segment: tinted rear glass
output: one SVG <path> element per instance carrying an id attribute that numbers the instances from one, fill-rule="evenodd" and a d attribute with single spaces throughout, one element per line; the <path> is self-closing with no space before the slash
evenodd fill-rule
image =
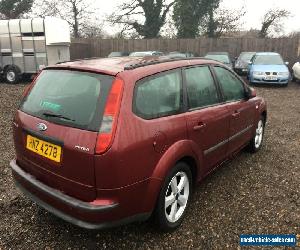
<path id="1" fill-rule="evenodd" d="M 94 131 L 98 131 L 102 118 L 102 116 L 108 93 L 110 89 L 113 77 L 109 76 L 85 72 L 60 70 L 46 70 L 42 72 L 33 88 L 21 105 L 20 109 L 26 113 L 54 123 L 77 128 Z"/>

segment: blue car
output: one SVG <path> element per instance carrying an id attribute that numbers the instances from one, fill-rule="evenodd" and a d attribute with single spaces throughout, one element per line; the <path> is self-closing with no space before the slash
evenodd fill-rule
<path id="1" fill-rule="evenodd" d="M 258 84 L 261 83 L 267 84 L 266 83 L 282 85 L 287 86 L 290 79 L 290 74 L 289 70 L 287 66 L 288 63 L 284 63 L 284 62 L 280 54 L 272 52 L 261 52 L 255 54 L 252 58 L 249 64 L 248 78 L 251 84 L 252 83 Z"/>

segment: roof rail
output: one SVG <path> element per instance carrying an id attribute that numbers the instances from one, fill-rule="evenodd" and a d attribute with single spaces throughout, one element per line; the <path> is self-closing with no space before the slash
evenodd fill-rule
<path id="1" fill-rule="evenodd" d="M 171 62 L 182 61 L 193 60 L 197 60 L 201 59 L 204 60 L 217 61 L 215 60 L 203 57 L 197 57 L 183 58 L 177 57 L 179 58 L 169 58 L 165 57 L 162 59 L 158 58 L 155 58 L 155 59 L 143 62 L 143 61 L 138 63 L 126 65 L 124 68 L 124 70 L 132 70 L 138 68 L 147 66 L 152 65 L 160 64 L 161 63 Z"/>
<path id="2" fill-rule="evenodd" d="M 59 62 L 56 63 L 56 65 L 70 62 L 75 62 L 85 60 L 90 60 L 99 59 L 102 57 L 89 57 L 91 58 L 87 58 L 77 59 L 71 60 Z"/>

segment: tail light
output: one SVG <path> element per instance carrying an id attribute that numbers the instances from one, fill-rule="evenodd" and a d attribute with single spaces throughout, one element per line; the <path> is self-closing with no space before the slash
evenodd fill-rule
<path id="1" fill-rule="evenodd" d="M 116 127 L 118 115 L 119 113 L 123 87 L 124 83 L 122 79 L 118 78 L 116 78 L 113 83 L 106 104 L 104 112 L 103 118 L 98 136 L 96 146 L 96 151 L 95 149 L 96 154 L 100 154 L 103 153 L 108 150 L 112 143 Z"/>

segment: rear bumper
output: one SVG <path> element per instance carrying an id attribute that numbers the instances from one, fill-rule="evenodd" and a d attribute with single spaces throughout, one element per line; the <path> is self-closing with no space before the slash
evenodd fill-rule
<path id="1" fill-rule="evenodd" d="M 18 166 L 14 159 L 10 164 L 16 185 L 26 196 L 36 203 L 50 212 L 68 222 L 87 229 L 100 229 L 113 227 L 132 222 L 146 220 L 152 213 L 142 213 L 122 218 L 122 213 L 120 213 L 120 206 L 116 201 L 106 205 L 93 205 L 92 202 L 85 202 L 69 196 L 38 181 L 35 177 L 27 173 Z M 104 219 L 108 217 L 108 220 Z"/>

